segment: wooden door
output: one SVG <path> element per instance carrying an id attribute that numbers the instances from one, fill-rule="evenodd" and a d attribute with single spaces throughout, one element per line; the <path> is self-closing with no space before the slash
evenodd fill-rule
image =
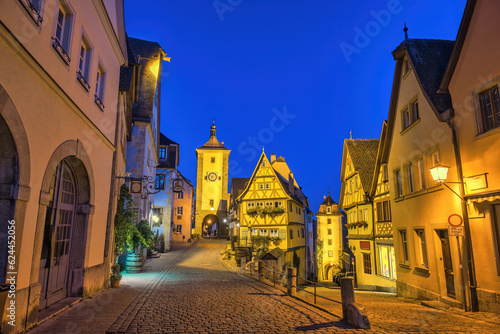
<path id="1" fill-rule="evenodd" d="M 67 296 L 67 284 L 69 273 L 70 255 L 73 221 L 74 221 L 76 194 L 76 185 L 71 171 L 68 165 L 63 162 L 58 167 L 53 182 L 53 191 L 51 204 L 47 209 L 46 221 L 40 267 L 40 281 L 41 285 L 40 308 L 43 308 L 55 303 Z"/>
<path id="2" fill-rule="evenodd" d="M 442 247 L 443 261 L 445 275 L 447 295 L 450 297 L 455 298 L 456 295 L 455 292 L 454 276 L 453 265 L 450 246 L 448 234 L 447 230 L 440 230 L 440 238 Z"/>

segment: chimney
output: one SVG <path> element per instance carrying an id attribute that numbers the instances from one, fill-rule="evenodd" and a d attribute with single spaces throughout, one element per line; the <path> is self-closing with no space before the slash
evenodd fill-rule
<path id="1" fill-rule="evenodd" d="M 295 196 L 294 190 L 295 186 L 294 185 L 294 176 L 292 172 L 290 172 L 289 175 L 289 181 L 288 179 L 289 185 L 289 191 L 293 197 L 294 194 Z"/>
<path id="2" fill-rule="evenodd" d="M 276 155 L 273 153 L 271 153 L 271 162 L 270 160 L 271 164 L 276 160 Z"/>

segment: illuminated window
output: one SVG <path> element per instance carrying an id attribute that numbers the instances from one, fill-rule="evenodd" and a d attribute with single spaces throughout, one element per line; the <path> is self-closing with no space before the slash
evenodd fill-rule
<path id="1" fill-rule="evenodd" d="M 371 255 L 368 253 L 363 253 L 363 265 L 364 273 L 367 274 L 372 274 L 371 259 Z"/>
<path id="2" fill-rule="evenodd" d="M 396 265 L 394 251 L 394 247 L 389 245 L 379 245 L 380 270 L 380 274 L 385 277 L 392 279 L 397 279 L 396 270 Z"/>
<path id="3" fill-rule="evenodd" d="M 333 257 L 333 251 L 328 251 L 328 257 Z"/>
<path id="4" fill-rule="evenodd" d="M 258 235 L 258 229 L 252 229 L 251 231 L 251 235 Z"/>
<path id="5" fill-rule="evenodd" d="M 278 229 L 270 229 L 270 237 L 278 237 Z"/>
<path id="6" fill-rule="evenodd" d="M 159 150 L 159 159 L 165 159 L 166 157 L 166 147 L 160 147 Z"/>
<path id="7" fill-rule="evenodd" d="M 267 229 L 260 229 L 259 234 L 262 236 L 267 236 Z"/>
<path id="8" fill-rule="evenodd" d="M 251 209 L 255 208 L 255 203 L 247 203 L 247 209 Z"/>
<path id="9" fill-rule="evenodd" d="M 270 183 L 265 183 L 265 188 L 266 190 L 270 189 Z"/>
<path id="10" fill-rule="evenodd" d="M 264 190 L 264 184 L 263 183 L 259 183 L 258 185 L 258 189 L 260 190 Z"/>

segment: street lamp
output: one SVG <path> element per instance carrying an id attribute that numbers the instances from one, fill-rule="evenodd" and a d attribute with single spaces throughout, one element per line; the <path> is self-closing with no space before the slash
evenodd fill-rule
<path id="1" fill-rule="evenodd" d="M 435 181 L 443 184 L 447 177 L 448 171 L 450 167 L 440 164 L 436 164 L 435 166 L 430 169 L 429 170 L 432 176 Z"/>
<path id="2" fill-rule="evenodd" d="M 465 232 L 465 245 L 468 268 L 468 277 L 471 302 L 471 311 L 476 312 L 479 310 L 478 301 L 476 281 L 475 269 L 471 236 L 468 215 L 468 211 L 466 205 L 466 201 L 463 197 L 465 193 L 464 184 L 463 182 L 446 182 L 449 166 L 438 164 L 429 169 L 429 170 L 434 180 L 439 183 L 444 185 L 461 199 L 462 214 Z M 459 184 L 460 194 L 456 192 L 445 183 L 454 183 Z M 461 168 L 459 168 L 459 180 L 463 181 L 463 177 L 461 174 Z M 466 311 L 466 297 L 464 294 L 464 308 Z"/>

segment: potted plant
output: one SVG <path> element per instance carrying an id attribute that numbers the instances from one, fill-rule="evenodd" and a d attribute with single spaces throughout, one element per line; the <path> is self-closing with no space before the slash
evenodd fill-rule
<path id="1" fill-rule="evenodd" d="M 141 271 L 143 262 L 142 255 L 140 252 L 140 248 L 146 246 L 146 243 L 142 235 L 135 224 L 131 229 L 130 233 L 127 238 L 128 251 L 126 263 L 126 269 L 128 273 L 138 273 Z"/>
<path id="2" fill-rule="evenodd" d="M 129 192 L 129 188 L 125 184 L 120 187 L 120 193 L 117 204 L 117 211 L 115 215 L 114 226 L 114 231 L 115 249 L 114 251 L 116 259 L 126 250 L 126 243 L 127 239 L 132 232 L 135 225 L 133 220 L 135 216 L 132 206 L 131 196 Z"/>
<path id="3" fill-rule="evenodd" d="M 113 288 L 118 288 L 120 282 L 122 278 L 121 272 L 121 268 L 120 264 L 114 264 L 111 269 L 110 281 Z"/>
<path id="4" fill-rule="evenodd" d="M 154 234 L 151 229 L 148 221 L 146 220 L 142 220 L 137 224 L 137 228 L 144 240 L 144 245 L 147 249 L 147 256 L 151 256 L 152 255 L 152 251 L 154 247 Z"/>

